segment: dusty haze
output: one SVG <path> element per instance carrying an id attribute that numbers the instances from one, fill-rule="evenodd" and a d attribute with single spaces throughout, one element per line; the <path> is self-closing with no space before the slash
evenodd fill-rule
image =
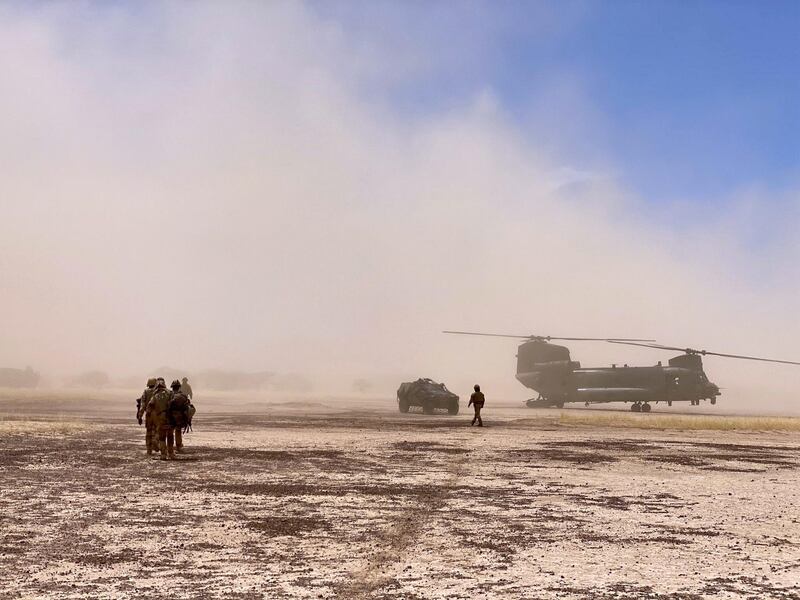
<path id="1" fill-rule="evenodd" d="M 619 184 L 611 158 L 597 157 L 593 171 L 580 168 L 551 140 L 561 127 L 602 125 L 602 118 L 581 102 L 564 102 L 559 121 L 545 124 L 533 106 L 522 129 L 489 88 L 473 90 L 457 105 L 428 115 L 396 110 L 374 89 L 481 58 L 481 44 L 439 51 L 446 41 L 430 40 L 430 47 L 382 45 L 381 32 L 350 34 L 332 19 L 303 4 L 191 4 L 134 8 L 2 5 L 0 16 L 0 366 L 32 366 L 46 375 L 96 369 L 129 376 L 164 364 L 192 370 L 207 367 L 306 374 L 322 389 L 347 389 L 355 378 L 375 379 L 387 388 L 394 377 L 425 375 L 444 380 L 459 391 L 479 380 L 491 394 L 518 401 L 531 395 L 514 380 L 514 341 L 443 336 L 441 329 L 470 329 L 526 334 L 653 337 L 664 343 L 800 360 L 798 197 L 771 198 L 767 182 L 720 200 L 717 211 L 685 201 L 657 209 Z M 706 358 L 706 373 L 724 389 L 725 406 L 742 407 L 751 402 L 771 411 L 797 411 L 800 368 Z M 571 354 L 584 365 L 653 364 L 670 353 L 575 343 Z"/>

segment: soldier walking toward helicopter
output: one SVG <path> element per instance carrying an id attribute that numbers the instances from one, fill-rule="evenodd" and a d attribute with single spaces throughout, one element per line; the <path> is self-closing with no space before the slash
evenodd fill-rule
<path id="1" fill-rule="evenodd" d="M 470 426 L 473 426 L 477 420 L 479 428 L 483 426 L 481 415 L 481 411 L 485 402 L 485 397 L 480 389 L 480 385 L 476 384 L 474 387 L 474 391 L 471 395 L 468 408 L 471 404 L 474 408 L 474 416 Z"/>
<path id="2" fill-rule="evenodd" d="M 156 429 L 152 413 L 152 408 L 149 403 L 156 391 L 157 381 L 156 377 L 147 379 L 147 386 L 141 396 L 137 401 L 137 418 L 139 425 L 143 425 L 143 419 L 146 427 L 146 451 L 148 456 L 152 455 L 153 451 L 158 449 L 158 442 Z"/>
<path id="3" fill-rule="evenodd" d="M 161 460 L 175 459 L 173 427 L 170 422 L 169 415 L 169 409 L 173 396 L 173 392 L 167 389 L 163 378 L 158 378 L 157 383 L 156 390 L 150 401 L 152 408 L 153 420 L 156 431 Z"/>

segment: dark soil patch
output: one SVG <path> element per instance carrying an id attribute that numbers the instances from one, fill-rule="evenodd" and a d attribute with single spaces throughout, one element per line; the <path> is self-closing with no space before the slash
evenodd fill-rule
<path id="1" fill-rule="evenodd" d="M 684 527 L 656 524 L 654 525 L 648 525 L 653 529 L 666 533 L 692 537 L 716 537 L 721 535 L 721 532 L 716 530 L 700 528 Z"/>
<path id="2" fill-rule="evenodd" d="M 581 495 L 573 495 L 573 497 L 578 503 L 593 506 L 599 506 L 616 510 L 630 510 L 628 509 L 637 502 L 633 499 L 620 496 L 607 495 L 594 497 Z"/>
<path id="3" fill-rule="evenodd" d="M 247 526 L 252 529 L 266 534 L 270 536 L 293 536 L 312 531 L 323 530 L 329 530 L 330 526 L 328 522 L 320 517 L 309 516 L 311 517 L 275 517 L 254 521 L 248 521 Z"/>
<path id="4" fill-rule="evenodd" d="M 737 461 L 756 464 L 773 465 L 783 468 L 793 468 L 798 466 L 797 462 L 791 460 L 787 460 L 788 457 L 781 457 L 781 455 L 776 455 L 772 457 L 747 457 L 743 458 L 733 457 L 714 457 L 723 460 L 739 460 Z"/>
<path id="5" fill-rule="evenodd" d="M 90 552 L 82 552 L 75 557 L 75 563 L 97 567 L 109 566 L 121 563 L 130 562 L 138 562 L 140 558 L 133 550 L 127 549 L 117 552 L 101 552 L 96 551 Z"/>
<path id="6" fill-rule="evenodd" d="M 248 461 L 267 461 L 284 462 L 296 460 L 298 457 L 288 451 L 280 450 L 257 450 L 237 448 L 228 448 L 201 446 L 195 446 L 190 449 L 192 454 L 203 454 L 197 459 L 206 462 L 215 462 L 227 460 Z"/>
<path id="7" fill-rule="evenodd" d="M 419 442 L 403 441 L 393 444 L 393 447 L 399 450 L 414 452 L 432 452 L 457 455 L 469 453 L 470 450 L 441 444 L 436 442 L 427 442 L 423 441 Z"/>
<path id="8" fill-rule="evenodd" d="M 507 452 L 507 456 L 511 456 L 520 459 L 527 459 L 532 458 L 557 462 L 563 462 L 580 465 L 615 462 L 619 459 L 613 456 L 594 453 L 570 451 L 559 448 L 546 448 L 524 449 L 512 449 Z"/>
<path id="9" fill-rule="evenodd" d="M 706 460 L 687 454 L 649 454 L 640 456 L 642 459 L 649 462 L 657 462 L 685 466 L 700 467 L 711 466 L 711 464 Z"/>
<path id="10" fill-rule="evenodd" d="M 605 544 L 632 544 L 655 543 L 676 546 L 691 544 L 691 540 L 675 537 L 664 536 L 644 537 L 617 537 L 607 534 L 591 532 L 582 532 L 577 535 L 578 539 L 584 542 L 597 542 Z"/>
<path id="11" fill-rule="evenodd" d="M 524 523 L 509 519 L 497 520 L 480 527 L 485 520 L 485 514 L 473 513 L 471 517 L 473 528 L 466 530 L 455 527 L 461 546 L 482 551 L 490 551 L 497 554 L 496 561 L 509 565 L 519 549 L 533 546 L 558 542 L 563 536 L 563 530 L 552 527 L 554 521 L 547 521 L 543 519 L 527 519 Z"/>
<path id="12" fill-rule="evenodd" d="M 665 442 L 665 444 L 680 445 L 686 446 L 686 451 L 697 455 L 699 459 L 722 461 L 735 461 L 771 465 L 787 468 L 796 468 L 800 459 L 800 448 L 785 446 L 774 446 L 752 445 L 725 443 L 707 443 L 699 442 L 693 443 Z M 720 452 L 708 452 L 703 449 L 712 449 Z"/>
<path id="13" fill-rule="evenodd" d="M 574 500 L 578 504 L 593 506 L 625 511 L 635 507 L 639 507 L 651 513 L 667 513 L 668 509 L 686 506 L 686 503 L 668 494 L 662 494 L 646 496 L 626 496 L 603 494 L 588 495 L 571 492 L 564 495 Z"/>
<path id="14" fill-rule="evenodd" d="M 767 581 L 743 575 L 738 577 L 720 577 L 708 580 L 700 591 L 704 594 L 715 596 L 725 592 L 737 596 L 744 596 L 756 598 L 769 598 L 781 600 L 800 600 L 800 587 L 796 586 L 786 587 L 771 584 Z"/>
<path id="15" fill-rule="evenodd" d="M 750 454 L 754 453 L 769 454 L 773 454 L 777 451 L 791 451 L 800 454 L 800 447 L 780 445 L 770 446 L 745 444 L 723 443 L 699 442 L 673 442 L 665 441 L 664 444 L 690 444 L 696 447 L 714 448 L 715 449 L 733 451 Z"/>
<path id="16" fill-rule="evenodd" d="M 188 449 L 187 454 L 181 455 L 180 460 L 189 461 L 214 462 L 229 461 L 243 463 L 290 463 L 303 460 L 318 459 L 341 459 L 346 457 L 345 453 L 339 450 L 321 449 L 298 450 L 294 451 L 282 450 L 265 450 L 234 448 L 226 448 L 202 446 L 195 446 Z"/>
<path id="17" fill-rule="evenodd" d="M 245 495 L 280 496 L 345 496 L 349 494 L 357 494 L 369 496 L 382 496 L 413 497 L 422 498 L 440 495 L 456 488 L 428 485 L 412 485 L 408 486 L 396 485 L 374 485 L 354 484 L 340 487 L 330 484 L 280 483 L 265 483 L 215 484 L 205 486 L 204 490 L 226 493 Z"/>
<path id="18" fill-rule="evenodd" d="M 547 442 L 546 446 L 550 448 L 557 448 L 561 447 L 570 448 L 580 451 L 594 450 L 616 452 L 638 452 L 644 449 L 658 448 L 658 446 L 650 442 L 632 439 L 625 439 L 619 440 L 613 439 L 611 440 L 584 440 L 578 441 L 568 440 Z"/>
<path id="19" fill-rule="evenodd" d="M 710 466 L 701 467 L 702 470 L 718 472 L 746 473 L 761 473 L 765 472 L 765 469 L 752 468 L 740 467 L 742 468 L 720 465 L 708 465 Z"/>
<path id="20" fill-rule="evenodd" d="M 704 596 L 694 593 L 681 591 L 669 593 L 656 593 L 652 587 L 648 585 L 643 586 L 622 582 L 609 585 L 603 588 L 579 588 L 567 585 L 561 586 L 551 586 L 545 589 L 560 594 L 571 594 L 584 599 L 601 600 L 640 600 L 644 599 L 653 600 L 703 600 Z"/>

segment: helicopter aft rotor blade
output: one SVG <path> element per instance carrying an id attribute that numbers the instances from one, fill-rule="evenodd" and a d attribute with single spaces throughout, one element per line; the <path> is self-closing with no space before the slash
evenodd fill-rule
<path id="1" fill-rule="evenodd" d="M 499 337 L 521 339 L 538 339 L 547 341 L 552 340 L 577 341 L 599 341 L 612 342 L 616 341 L 623 342 L 655 342 L 651 339 L 627 338 L 597 338 L 575 337 L 542 336 L 532 335 L 521 335 L 501 334 L 477 332 L 454 331 L 446 330 L 442 332 L 448 334 L 471 335 L 478 336 Z"/>
<path id="2" fill-rule="evenodd" d="M 765 362 L 778 363 L 785 364 L 800 365 L 800 362 L 777 359 L 772 359 L 739 355 L 720 353 L 702 350 L 698 352 L 703 355 L 709 355 L 732 358 L 750 360 Z"/>
<path id="3" fill-rule="evenodd" d="M 547 336 L 543 339 L 551 340 L 549 339 L 572 341 L 594 341 L 617 342 L 627 341 L 636 342 L 653 342 L 656 340 L 650 339 L 628 338 L 595 338 L 573 337 L 555 337 Z M 538 337 L 537 335 L 532 337 Z"/>
<path id="4" fill-rule="evenodd" d="M 682 348 L 657 344 L 646 344 L 615 340 L 608 340 L 612 343 L 645 347 L 657 349 L 683 352 L 687 354 L 699 354 L 704 356 L 708 355 L 748 360 L 785 364 L 800 365 L 800 362 L 794 361 L 756 357 L 741 355 L 730 354 L 713 352 L 704 350 L 698 350 L 690 348 Z"/>

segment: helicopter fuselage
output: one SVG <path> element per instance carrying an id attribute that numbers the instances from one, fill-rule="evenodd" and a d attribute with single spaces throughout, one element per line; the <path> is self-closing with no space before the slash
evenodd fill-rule
<path id="1" fill-rule="evenodd" d="M 538 392 L 540 397 L 526 401 L 529 407 L 562 407 L 569 402 L 597 403 L 620 402 L 631 403 L 631 411 L 651 411 L 650 403 L 684 401 L 696 405 L 707 399 L 714 405 L 721 389 L 710 381 L 703 370 L 702 357 L 711 356 L 768 363 L 800 365 L 800 361 L 794 361 L 738 354 L 716 352 L 704 349 L 663 345 L 652 339 L 612 337 L 566 337 L 445 330 L 447 334 L 524 339 L 518 347 L 516 378 L 525 386 Z M 670 359 L 666 367 L 659 361 L 657 365 L 645 367 L 618 367 L 582 368 L 579 362 L 571 360 L 569 351 L 565 346 L 549 343 L 554 340 L 565 341 L 587 341 L 636 346 L 664 351 L 677 351 L 682 353 Z"/>
<path id="2" fill-rule="evenodd" d="M 645 367 L 576 368 L 562 373 L 555 377 L 539 372 L 517 374 L 517 379 L 527 387 L 540 393 L 545 401 L 543 405 L 559 405 L 570 402 L 595 403 L 617 402 L 644 403 L 695 401 L 707 399 L 714 401 L 720 393 L 718 388 L 708 380 L 704 373 L 687 368 L 657 365 Z"/>
<path id="3" fill-rule="evenodd" d="M 695 404 L 707 399 L 714 403 L 720 392 L 718 387 L 709 381 L 702 368 L 702 362 L 700 356 L 685 354 L 677 356 L 670 360 L 668 366 L 660 365 L 640 367 L 617 366 L 594 368 L 581 368 L 580 363 L 570 360 L 569 352 L 565 347 L 538 341 L 523 343 L 519 348 L 517 378 L 523 385 L 538 392 L 540 397 L 527 403 L 530 407 L 562 406 L 566 403 L 579 402 L 587 404 L 615 402 L 631 403 L 636 407 L 662 402 L 668 403 L 686 401 Z"/>

